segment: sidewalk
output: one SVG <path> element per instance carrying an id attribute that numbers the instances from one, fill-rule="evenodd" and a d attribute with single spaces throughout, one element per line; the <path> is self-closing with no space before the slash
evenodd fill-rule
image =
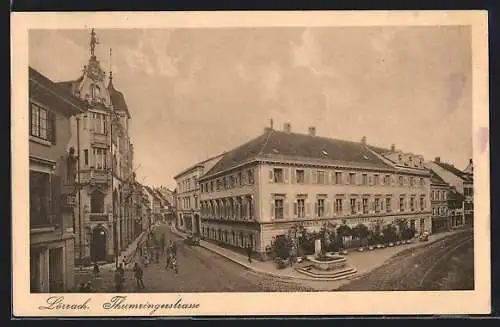
<path id="1" fill-rule="evenodd" d="M 292 267 L 287 267 L 283 269 L 277 269 L 272 261 L 267 261 L 263 262 L 254 260 L 250 264 L 246 256 L 218 246 L 206 241 L 200 240 L 200 246 L 248 269 L 258 273 L 277 278 L 295 280 L 314 288 L 324 290 L 333 290 L 351 281 L 353 279 L 334 280 L 323 279 L 321 280 L 306 276 L 298 272 Z M 389 259 L 396 254 L 405 250 L 422 246 L 432 243 L 460 231 L 456 230 L 432 235 L 428 242 L 420 242 L 414 239 L 413 243 L 404 245 L 384 248 L 371 251 L 359 252 L 355 250 L 351 250 L 347 256 L 349 266 L 357 269 L 357 277 L 366 274 L 375 269 L 381 266 Z M 187 238 L 188 234 L 172 228 L 172 232 L 180 237 Z"/>
<path id="2" fill-rule="evenodd" d="M 143 242 L 148 235 L 148 231 L 143 231 L 133 242 L 128 245 L 126 249 L 121 251 L 118 257 L 118 261 L 120 264 L 125 256 L 127 258 L 126 265 L 127 266 L 134 262 L 134 260 L 138 246 L 138 244 Z M 99 265 L 99 269 L 115 269 L 116 262 L 111 262 L 105 264 Z M 93 271 L 93 265 L 88 267 L 83 267 L 83 270 L 79 267 L 75 267 L 75 272 L 86 271 Z M 152 233 L 159 225 L 154 225 L 151 230 Z"/>

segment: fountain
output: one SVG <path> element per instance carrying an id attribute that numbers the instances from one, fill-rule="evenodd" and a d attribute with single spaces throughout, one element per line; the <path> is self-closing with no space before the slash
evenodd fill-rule
<path id="1" fill-rule="evenodd" d="M 344 256 L 327 253 L 323 254 L 321 250 L 321 244 L 320 240 L 315 240 L 315 254 L 313 255 L 307 256 L 307 260 L 303 261 L 300 266 L 296 268 L 296 271 L 310 277 L 329 280 L 336 280 L 352 278 L 356 275 L 356 269 L 348 266 L 346 257 Z"/>

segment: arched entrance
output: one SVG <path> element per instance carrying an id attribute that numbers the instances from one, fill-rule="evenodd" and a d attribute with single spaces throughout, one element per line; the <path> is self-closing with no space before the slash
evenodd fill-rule
<path id="1" fill-rule="evenodd" d="M 99 225 L 99 226 L 95 227 L 92 233 L 92 245 L 91 249 L 92 251 L 91 256 L 93 261 L 96 262 L 102 261 L 106 261 L 106 254 L 107 232 L 103 226 Z"/>

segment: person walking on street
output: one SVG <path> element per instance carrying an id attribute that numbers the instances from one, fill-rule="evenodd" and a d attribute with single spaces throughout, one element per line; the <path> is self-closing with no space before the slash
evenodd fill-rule
<path id="1" fill-rule="evenodd" d="M 115 272 L 115 277 L 114 275 L 115 283 L 115 288 L 116 292 L 122 292 L 123 288 L 123 283 L 124 279 L 123 275 L 119 269 L 118 267 Z"/>
<path id="2" fill-rule="evenodd" d="M 249 263 L 252 263 L 251 255 L 252 255 L 253 250 L 251 245 L 249 243 L 246 248 L 247 252 L 248 258 Z"/>
<path id="3" fill-rule="evenodd" d="M 138 290 L 139 289 L 144 289 L 145 287 L 142 279 L 143 277 L 143 270 L 137 262 L 136 262 L 133 269 L 135 278 L 136 280 Z"/>
<path id="4" fill-rule="evenodd" d="M 162 234 L 160 242 L 161 249 L 162 253 L 164 252 L 165 248 L 165 236 L 166 235 Z"/>
<path id="5" fill-rule="evenodd" d="M 124 280 L 125 274 L 125 270 L 122 263 L 120 263 L 117 269 L 117 270 Z"/>
<path id="6" fill-rule="evenodd" d="M 94 278 L 99 278 L 100 270 L 99 266 L 98 266 L 97 262 L 94 262 L 93 270 Z"/>

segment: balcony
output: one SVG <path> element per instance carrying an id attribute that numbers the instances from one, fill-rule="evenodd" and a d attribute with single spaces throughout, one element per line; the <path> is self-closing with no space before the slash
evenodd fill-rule
<path id="1" fill-rule="evenodd" d="M 95 146 L 95 145 L 108 146 L 110 142 L 109 137 L 107 134 L 97 133 L 99 132 L 94 132 L 92 133 L 91 134 L 91 144 Z"/>
<path id="2" fill-rule="evenodd" d="M 80 184 L 106 184 L 110 183 L 111 179 L 111 174 L 109 170 L 105 169 L 92 169 L 88 170 L 81 170 L 80 173 Z"/>

